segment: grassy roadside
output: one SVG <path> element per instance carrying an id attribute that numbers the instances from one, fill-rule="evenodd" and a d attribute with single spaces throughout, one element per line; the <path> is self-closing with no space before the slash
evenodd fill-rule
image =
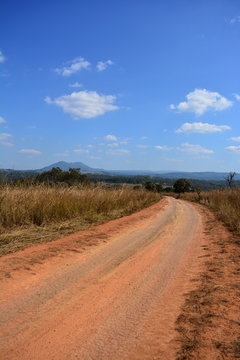
<path id="1" fill-rule="evenodd" d="M 218 218 L 220 220 L 236 235 L 240 235 L 240 188 L 236 188 L 231 190 L 232 189 L 217 190 L 205 192 L 201 192 L 199 196 L 195 192 L 185 193 L 180 197 L 189 201 L 197 202 L 201 204 L 206 206 L 214 212 Z"/>
<path id="2" fill-rule="evenodd" d="M 239 315 L 240 297 L 240 287 L 239 283 L 240 271 L 240 189 L 230 190 L 205 192 L 201 193 L 200 200 L 197 194 L 191 193 L 184 194 L 181 198 L 199 203 L 205 205 L 205 207 L 196 205 L 203 216 L 205 225 L 205 235 L 206 241 L 203 248 L 206 260 L 204 264 L 204 270 L 197 279 L 192 279 L 196 284 L 196 288 L 185 295 L 185 300 L 178 318 L 176 322 L 176 329 L 179 335 L 178 339 L 180 346 L 179 350 L 176 355 L 176 360 L 205 359 L 203 358 L 220 359 L 233 359 L 240 358 L 240 319 Z M 231 232 L 225 231 L 224 226 L 225 224 Z M 220 219 L 223 224 L 216 222 L 215 218 Z"/>
<path id="3" fill-rule="evenodd" d="M 54 240 L 64 235 L 88 228 L 93 225 L 98 224 L 127 215 L 142 209 L 160 200 L 159 194 L 142 190 L 134 190 L 129 188 L 113 189 L 92 188 L 64 187 L 49 187 L 44 185 L 16 188 L 9 186 L 5 186 L 0 189 L 0 255 L 2 255 L 23 249 L 34 244 Z"/>

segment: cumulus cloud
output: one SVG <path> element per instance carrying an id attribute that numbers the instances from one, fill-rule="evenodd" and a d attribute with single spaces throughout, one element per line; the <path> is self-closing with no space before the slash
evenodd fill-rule
<path id="1" fill-rule="evenodd" d="M 167 146 L 163 145 L 163 146 L 158 145 L 156 146 L 155 147 L 155 148 L 162 151 L 166 151 L 172 149 Z"/>
<path id="2" fill-rule="evenodd" d="M 181 102 L 177 105 L 171 104 L 170 107 L 171 109 L 175 109 L 179 112 L 192 112 L 198 115 L 203 115 L 206 111 L 210 110 L 221 111 L 231 106 L 232 106 L 232 102 L 219 94 L 218 92 L 212 92 L 205 89 L 196 89 L 193 91 L 186 95 L 187 101 Z"/>
<path id="3" fill-rule="evenodd" d="M 0 123 L 6 123 L 6 120 L 2 117 L 0 115 Z"/>
<path id="4" fill-rule="evenodd" d="M 82 84 L 78 82 L 74 82 L 76 83 L 69 84 L 69 87 L 75 88 L 79 88 L 83 87 L 83 84 Z"/>
<path id="5" fill-rule="evenodd" d="M 103 138 L 107 141 L 117 141 L 117 137 L 114 135 L 107 135 Z"/>
<path id="6" fill-rule="evenodd" d="M 61 68 L 56 68 L 55 70 L 58 74 L 63 76 L 64 77 L 70 76 L 71 75 L 82 70 L 82 69 L 86 69 L 89 68 L 90 64 L 88 61 L 81 57 L 78 57 L 66 63 L 66 66 L 60 67 Z"/>
<path id="7" fill-rule="evenodd" d="M 240 136 L 236 137 L 232 137 L 231 140 L 233 141 L 240 142 Z"/>
<path id="8" fill-rule="evenodd" d="M 236 100 L 239 101 L 240 101 L 240 95 L 238 94 L 233 94 Z"/>
<path id="9" fill-rule="evenodd" d="M 39 151 L 34 149 L 22 149 L 17 152 L 21 154 L 32 155 L 40 155 L 43 153 Z"/>
<path id="10" fill-rule="evenodd" d="M 76 150 L 72 150 L 77 153 L 86 154 L 90 153 L 90 151 L 85 149 L 74 149 Z"/>
<path id="11" fill-rule="evenodd" d="M 236 146 L 229 146 L 224 149 L 232 152 L 240 153 L 240 145 Z"/>
<path id="12" fill-rule="evenodd" d="M 130 153 L 130 151 L 125 149 L 120 149 L 112 150 L 113 149 L 109 150 L 108 149 L 107 154 L 114 155 L 125 155 Z"/>
<path id="13" fill-rule="evenodd" d="M 82 118 L 91 118 L 96 117 L 105 113 L 105 112 L 117 110 L 118 106 L 114 105 L 116 97 L 112 95 L 101 95 L 94 91 L 80 91 L 78 92 L 74 92 L 69 95 L 64 95 L 59 97 L 52 100 L 50 97 L 46 97 L 45 100 L 48 104 L 54 104 L 62 108 L 64 112 L 69 114 L 76 120 Z"/>
<path id="14" fill-rule="evenodd" d="M 100 72 L 106 69 L 108 66 L 113 65 L 113 62 L 110 60 L 106 60 L 108 61 L 99 61 L 97 64 L 97 68 L 98 72 Z"/>
<path id="15" fill-rule="evenodd" d="M 181 145 L 181 147 L 179 147 L 176 149 L 182 152 L 194 154 L 200 154 L 198 153 L 208 154 L 212 154 L 213 152 L 213 150 L 210 150 L 205 148 L 200 145 L 196 145 L 192 144 L 186 142 Z"/>
<path id="16" fill-rule="evenodd" d="M 0 51 L 0 63 L 4 63 L 6 59 L 1 50 Z"/>
<path id="17" fill-rule="evenodd" d="M 194 123 L 184 123 L 177 131 L 176 129 L 176 133 L 209 133 L 220 132 L 231 129 L 230 127 L 226 125 L 222 125 L 218 126 L 219 125 L 204 123 L 200 122 L 196 122 Z"/>
<path id="18" fill-rule="evenodd" d="M 10 147 L 14 145 L 9 141 L 13 136 L 12 134 L 6 133 L 0 133 L 0 145 L 8 147 Z"/>

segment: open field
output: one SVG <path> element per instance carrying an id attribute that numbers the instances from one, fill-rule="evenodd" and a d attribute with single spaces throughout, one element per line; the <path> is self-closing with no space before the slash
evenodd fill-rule
<path id="1" fill-rule="evenodd" d="M 52 240 L 75 231 L 87 228 L 92 225 L 99 224 L 111 219 L 115 219 L 139 210 L 152 204 L 161 198 L 159 194 L 154 193 L 143 190 L 135 190 L 127 188 L 115 189 L 90 188 L 66 187 L 51 187 L 44 185 L 39 186 L 19 187 L 3 186 L 0 191 L 0 253 L 1 255 L 22 249 L 34 243 L 39 243 Z"/>

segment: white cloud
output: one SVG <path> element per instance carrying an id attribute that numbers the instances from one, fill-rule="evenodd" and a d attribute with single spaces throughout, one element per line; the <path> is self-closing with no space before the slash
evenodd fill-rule
<path id="1" fill-rule="evenodd" d="M 129 153 L 130 153 L 130 151 L 125 149 L 118 149 L 114 150 L 111 150 L 107 151 L 107 154 L 114 155 L 125 155 Z"/>
<path id="2" fill-rule="evenodd" d="M 75 88 L 79 88 L 83 87 L 83 84 L 79 83 L 80 82 L 76 82 L 72 84 L 69 84 L 69 87 Z"/>
<path id="3" fill-rule="evenodd" d="M 32 155 L 40 155 L 43 153 L 39 151 L 34 149 L 22 149 L 17 152 L 21 154 Z"/>
<path id="4" fill-rule="evenodd" d="M 186 95 L 187 101 L 181 102 L 176 106 L 172 104 L 170 106 L 171 109 L 175 109 L 179 112 L 192 112 L 198 115 L 202 115 L 204 113 L 209 110 L 221 111 L 231 106 L 232 106 L 232 102 L 219 94 L 218 92 L 212 92 L 205 89 L 196 89 L 193 91 Z"/>
<path id="5" fill-rule="evenodd" d="M 155 148 L 162 151 L 166 151 L 172 149 L 167 146 L 163 145 L 163 146 L 158 145 L 156 146 L 155 147 Z"/>
<path id="6" fill-rule="evenodd" d="M 140 148 L 145 149 L 149 147 L 146 145 L 136 145 L 137 148 Z"/>
<path id="7" fill-rule="evenodd" d="M 85 154 L 83 153 L 87 154 L 91 152 L 89 150 L 81 149 L 74 149 L 76 150 L 72 150 L 77 153 L 80 153 Z"/>
<path id="8" fill-rule="evenodd" d="M 101 95 L 94 91 L 80 91 L 78 92 L 74 92 L 69 95 L 64 95 L 59 97 L 52 100 L 50 97 L 46 97 L 45 100 L 48 104 L 54 104 L 62 108 L 65 113 L 69 113 L 75 120 L 82 118 L 91 118 L 96 117 L 105 113 L 105 112 L 117 110 L 118 106 L 114 105 L 116 97 L 112 95 Z"/>
<path id="9" fill-rule="evenodd" d="M 213 150 L 210 150 L 205 148 L 200 145 L 196 145 L 188 143 L 184 143 L 180 146 L 183 146 L 176 149 L 182 152 L 194 154 L 200 154 L 198 153 L 208 154 L 212 154 L 213 152 Z"/>
<path id="10" fill-rule="evenodd" d="M 6 123 L 6 120 L 2 117 L 0 115 L 0 123 Z"/>
<path id="11" fill-rule="evenodd" d="M 240 101 L 240 95 L 238 94 L 233 94 L 237 101 Z"/>
<path id="12" fill-rule="evenodd" d="M 232 137 L 231 140 L 233 141 L 240 142 L 240 136 L 236 137 Z"/>
<path id="13" fill-rule="evenodd" d="M 110 60 L 106 60 L 108 61 L 99 61 L 97 64 L 97 70 L 100 72 L 106 69 L 108 66 L 113 65 L 113 62 Z"/>
<path id="14" fill-rule="evenodd" d="M 226 150 L 234 152 L 239 153 L 240 153 L 240 145 L 236 146 L 229 146 L 224 149 Z"/>
<path id="15" fill-rule="evenodd" d="M 226 150 L 235 152 L 240 154 L 240 145 L 236 146 L 228 146 L 224 149 Z"/>
<path id="16" fill-rule="evenodd" d="M 197 122 L 193 123 L 184 123 L 177 131 L 176 129 L 176 133 L 184 133 L 188 132 L 189 133 L 208 133 L 221 132 L 225 130 L 229 130 L 231 129 L 229 126 L 225 125 L 219 125 L 204 123 L 200 122 Z"/>
<path id="17" fill-rule="evenodd" d="M 70 76 L 71 75 L 82 70 L 83 69 L 87 69 L 90 65 L 90 63 L 88 61 L 81 57 L 79 57 L 66 63 L 66 66 L 64 66 L 60 68 L 56 68 L 55 70 L 56 72 L 64 77 Z"/>
<path id="18" fill-rule="evenodd" d="M 6 59 L 1 50 L 0 51 L 0 63 L 4 63 Z"/>
<path id="19" fill-rule="evenodd" d="M 85 147 L 89 148 L 93 148 L 95 147 L 91 144 L 90 144 Z"/>
<path id="20" fill-rule="evenodd" d="M 103 138 L 107 141 L 117 141 L 117 137 L 114 135 L 107 135 Z"/>
<path id="21" fill-rule="evenodd" d="M 139 139 L 144 140 L 148 139 L 147 138 L 146 136 L 143 136 Z"/>
<path id="22" fill-rule="evenodd" d="M 6 133 L 0 133 L 0 145 L 8 147 L 10 147 L 14 145 L 9 141 L 13 136 L 12 134 Z"/>
<path id="23" fill-rule="evenodd" d="M 230 24 L 233 24 L 237 22 L 240 22 L 240 16 L 237 16 L 237 17 L 230 19 Z"/>

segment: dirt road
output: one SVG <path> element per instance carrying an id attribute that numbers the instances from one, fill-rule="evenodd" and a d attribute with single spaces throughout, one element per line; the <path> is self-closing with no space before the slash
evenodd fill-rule
<path id="1" fill-rule="evenodd" d="M 27 270 L 16 268 L 11 277 L 2 279 L 0 299 L 1 321 L 1 359 L 77 359 L 81 360 L 166 359 L 174 359 L 177 347 L 175 326 L 174 324 L 184 300 L 184 295 L 194 284 L 189 280 L 202 270 L 202 251 L 203 232 L 201 215 L 193 206 L 186 202 L 168 198 L 136 214 L 111 222 L 111 225 L 105 225 L 106 240 L 81 252 L 66 251 L 45 260 L 43 264 L 34 264 Z M 25 250 L 17 254 L 3 257 L 1 261 L 2 268 L 12 266 L 30 254 L 40 252 L 54 246 L 61 246 L 61 240 L 53 243 Z M 101 226 L 101 235 L 104 231 L 104 225 Z"/>

